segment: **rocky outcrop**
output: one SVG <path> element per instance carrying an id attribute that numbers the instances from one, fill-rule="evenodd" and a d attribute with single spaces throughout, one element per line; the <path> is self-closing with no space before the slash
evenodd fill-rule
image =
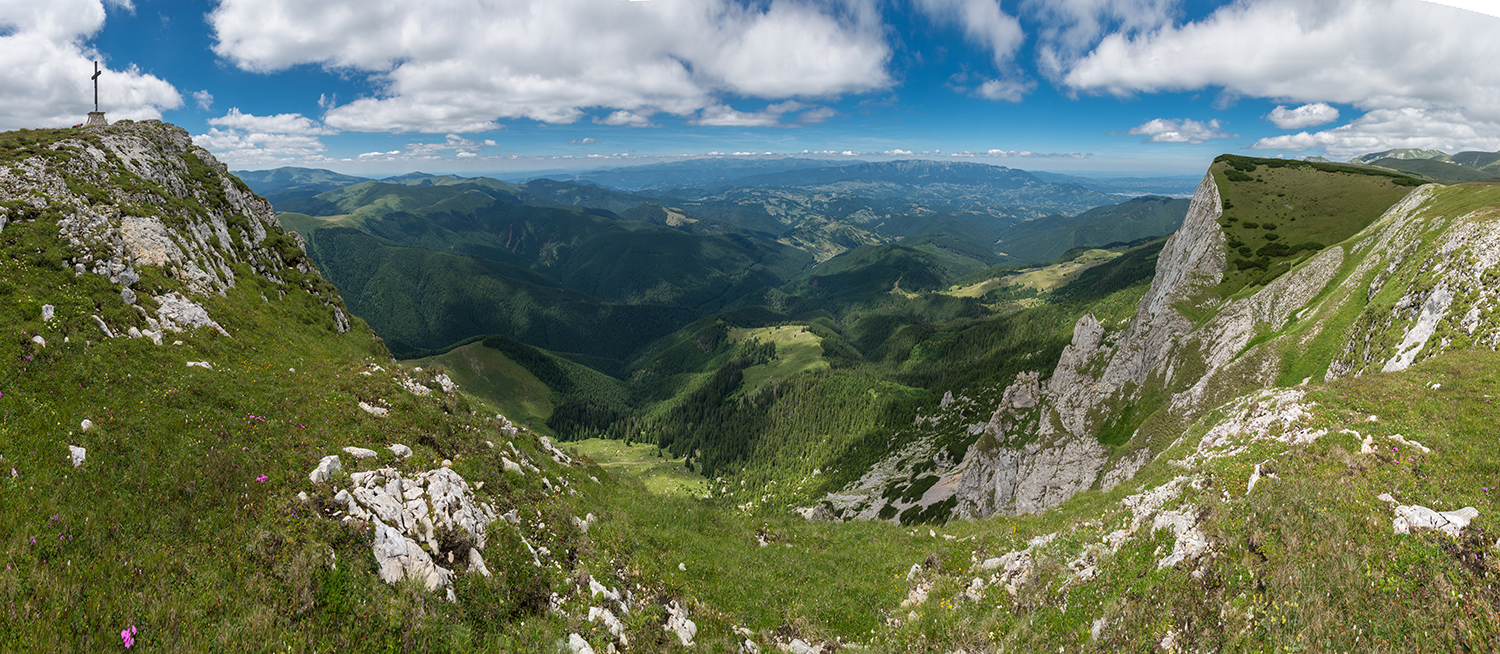
<path id="1" fill-rule="evenodd" d="M 834 519 L 923 517 L 906 511 L 951 502 L 953 517 L 1042 512 L 1089 488 L 1109 489 L 1132 476 L 1206 412 L 1255 389 L 1284 384 L 1290 367 L 1306 370 L 1304 381 L 1403 369 L 1439 352 L 1466 347 L 1500 348 L 1500 191 L 1486 186 L 1417 188 L 1353 238 L 1327 247 L 1249 295 L 1221 299 L 1215 290 L 1227 272 L 1219 190 L 1211 172 L 1200 184 L 1182 228 L 1167 241 L 1159 257 L 1152 284 L 1126 325 L 1105 325 L 1090 314 L 1080 318 L 1050 377 L 1027 371 L 1002 391 L 989 420 L 966 427 L 977 439 L 959 461 L 947 460 L 931 439 L 910 444 L 873 467 L 863 478 L 802 512 L 809 517 Z M 938 480 L 916 503 L 898 495 L 912 461 L 922 465 Z M 970 409 L 946 399 L 938 415 L 918 417 L 918 423 L 940 424 Z M 1189 523 L 1164 518 L 1181 539 L 1194 540 Z M 1483 207 L 1457 216 L 1444 206 Z"/>
<path id="2" fill-rule="evenodd" d="M 117 285 L 121 303 L 137 308 L 140 322 L 112 325 L 96 315 L 92 318 L 108 338 L 134 330 L 160 345 L 163 333 L 207 328 L 225 336 L 230 334 L 205 309 L 204 298 L 223 295 L 238 283 L 235 267 L 245 267 L 277 285 L 281 294 L 295 286 L 319 296 L 327 307 L 329 324 L 347 332 L 349 322 L 340 309 L 342 303 L 305 256 L 297 238 L 283 231 L 269 202 L 256 196 L 207 151 L 193 144 L 186 130 L 157 121 L 120 121 L 108 126 L 62 131 L 51 136 L 47 149 L 0 169 L 0 225 L 31 220 L 55 221 L 59 239 L 69 246 L 67 265 L 79 275 L 98 275 Z M 153 278 L 171 281 L 141 285 L 148 270 Z"/>

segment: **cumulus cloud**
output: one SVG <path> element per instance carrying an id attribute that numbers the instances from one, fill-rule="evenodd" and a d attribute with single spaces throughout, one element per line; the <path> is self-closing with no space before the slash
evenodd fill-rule
<path id="1" fill-rule="evenodd" d="M 838 115 L 837 111 L 829 107 L 819 107 L 804 112 L 800 114 L 797 120 L 804 124 L 813 124 L 825 122 L 828 119 Z"/>
<path id="2" fill-rule="evenodd" d="M 208 90 L 200 90 L 192 93 L 192 97 L 200 109 L 206 111 L 211 108 L 214 100 L 213 96 Z"/>
<path id="3" fill-rule="evenodd" d="M 87 41 L 103 27 L 106 20 L 105 3 L 95 0 L 58 0 L 46 2 L 7 2 L 0 6 L 0 89 L 0 129 L 67 126 L 82 122 L 93 108 L 93 61 L 100 61 L 99 104 L 111 119 L 160 119 L 162 111 L 182 106 L 182 97 L 170 83 L 138 70 L 133 64 L 115 68 L 97 51 L 87 45 Z M 130 9 L 130 2 L 110 2 L 113 6 Z"/>
<path id="4" fill-rule="evenodd" d="M 605 118 L 594 117 L 593 122 L 597 124 L 616 126 L 643 127 L 647 127 L 652 125 L 649 116 L 634 112 L 625 110 L 619 110 L 613 112 Z"/>
<path id="5" fill-rule="evenodd" d="M 225 116 L 209 119 L 208 123 L 215 126 L 245 131 L 303 135 L 327 135 L 336 134 L 337 130 L 331 129 L 297 113 L 279 114 L 268 116 L 258 116 L 242 113 L 237 107 L 230 109 Z"/>
<path id="6" fill-rule="evenodd" d="M 237 107 L 230 109 L 224 116 L 208 119 L 210 127 L 208 133 L 194 137 L 194 142 L 228 164 L 237 165 L 276 163 L 315 163 L 329 160 L 322 154 L 327 149 L 319 137 L 339 132 L 298 113 L 258 116 L 241 112 Z"/>
<path id="7" fill-rule="evenodd" d="M 1326 103 L 1319 102 L 1290 109 L 1279 105 L 1265 117 L 1281 129 L 1298 129 L 1333 122 L 1339 118 L 1339 111 Z"/>
<path id="8" fill-rule="evenodd" d="M 1235 136 L 1221 131 L 1219 121 L 1215 119 L 1205 123 L 1189 119 L 1176 120 L 1158 118 L 1128 130 L 1127 134 L 1148 136 L 1142 143 L 1178 143 L 1201 144 L 1210 139 L 1231 138 Z"/>
<path id="9" fill-rule="evenodd" d="M 1070 89 L 1127 96 L 1143 92 L 1192 90 L 1219 87 L 1236 96 L 1276 98 L 1305 103 L 1327 102 L 1350 103 L 1364 109 L 1437 106 L 1466 107 L 1482 120 L 1500 119 L 1500 69 L 1491 62 L 1500 61 L 1500 21 L 1456 9 L 1413 0 L 1258 0 L 1227 4 L 1202 21 L 1168 26 L 1139 34 L 1117 33 L 1104 37 L 1093 50 L 1073 64 L 1060 79 Z"/>
<path id="10" fill-rule="evenodd" d="M 960 28 L 968 41 L 988 50 L 1000 78 L 984 80 L 972 89 L 962 80 L 950 80 L 950 87 L 957 91 L 992 100 L 1019 102 L 1034 86 L 1013 65 L 1014 56 L 1025 40 L 1026 36 L 1018 19 L 1005 13 L 997 0 L 912 0 L 917 9 L 935 23 Z"/>
<path id="11" fill-rule="evenodd" d="M 1108 32 L 1126 35 L 1135 35 L 1170 25 L 1176 13 L 1177 0 L 1026 0 L 1022 4 L 1023 10 L 1037 19 L 1036 50 L 1038 69 L 1050 79 L 1057 80 Z"/>
<path id="12" fill-rule="evenodd" d="M 1263 138 L 1253 144 L 1252 148 L 1293 152 L 1321 149 L 1330 158 L 1342 160 L 1363 154 L 1398 148 L 1433 149 L 1452 153 L 1466 150 L 1500 151 L 1500 122 L 1475 119 L 1458 109 L 1433 109 L 1403 108 L 1374 110 L 1347 124 L 1327 130 Z"/>
<path id="13" fill-rule="evenodd" d="M 255 164 L 320 161 L 328 160 L 321 155 L 327 149 L 317 136 L 243 131 L 231 129 L 210 128 L 207 134 L 193 136 L 194 143 L 210 151 L 220 160 L 229 165 L 251 165 Z"/>
<path id="14" fill-rule="evenodd" d="M 477 8 L 470 0 L 433 0 L 419 4 L 396 0 L 225 0 L 209 15 L 217 54 L 244 70 L 271 72 L 306 63 L 366 75 L 381 88 L 379 94 L 328 108 L 323 120 L 333 128 L 360 131 L 470 132 L 494 129 L 498 119 L 527 118 L 550 123 L 574 123 L 591 107 L 611 110 L 601 124 L 644 126 L 656 111 L 687 116 L 720 105 L 725 94 L 768 99 L 827 97 L 883 89 L 892 83 L 884 67 L 891 56 L 875 0 L 775 0 L 747 5 L 731 0 L 688 2 L 604 2 L 597 0 L 496 0 Z"/>
<path id="15" fill-rule="evenodd" d="M 569 141 L 569 144 L 581 144 L 585 145 L 590 144 L 598 144 L 599 141 L 591 137 L 586 137 L 582 139 L 574 139 Z"/>
<path id="16" fill-rule="evenodd" d="M 788 126 L 780 121 L 784 114 L 800 112 L 799 121 L 803 123 L 814 123 L 821 122 L 838 113 L 830 108 L 806 104 L 793 100 L 774 103 L 759 111 L 751 112 L 742 112 L 721 104 L 704 108 L 698 118 L 688 121 L 692 124 L 704 126 L 747 127 Z"/>

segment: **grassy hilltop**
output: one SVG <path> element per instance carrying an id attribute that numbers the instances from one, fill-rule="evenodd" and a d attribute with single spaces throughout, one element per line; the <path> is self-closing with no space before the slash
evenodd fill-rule
<path id="1" fill-rule="evenodd" d="M 1456 348 L 1399 372 L 1275 389 L 1232 402 L 1194 424 L 1132 480 L 1108 491 L 1088 491 L 1043 514 L 915 526 L 804 521 L 785 507 L 890 446 L 878 430 L 938 404 L 938 388 L 975 389 L 1054 362 L 1082 311 L 1118 321 L 1143 295 L 1156 248 L 1134 248 L 1082 272 L 1031 308 L 954 316 L 942 288 L 900 301 L 901 312 L 787 316 L 748 308 L 693 323 L 630 364 L 633 375 L 676 381 L 658 411 L 696 417 L 676 438 L 705 438 L 704 419 L 764 421 L 764 436 L 747 441 L 746 493 L 727 493 L 728 478 L 693 479 L 686 468 L 734 461 L 591 442 L 557 451 L 508 411 L 547 412 L 540 384 L 602 385 L 586 394 L 629 404 L 650 392 L 617 379 L 616 385 L 514 341 L 472 342 L 415 365 L 395 363 L 380 338 L 356 318 L 260 201 L 171 125 L 122 122 L 109 128 L 0 134 L 0 305 L 8 331 L 0 357 L 0 650 L 106 651 L 124 647 L 120 631 L 135 626 L 134 651 L 568 651 L 680 651 L 803 650 L 899 652 L 1096 651 L 1493 651 L 1500 628 L 1493 426 L 1500 360 L 1488 347 Z M 476 534 L 445 522 L 418 546 L 450 573 L 454 601 L 414 577 L 386 584 L 375 556 L 382 529 L 335 496 L 385 467 L 407 476 L 447 469 L 465 481 L 454 495 L 491 508 L 481 574 L 466 552 L 481 550 Z M 1455 187 L 1434 191 L 1428 211 L 1493 226 L 1498 187 Z M 1479 510 L 1457 537 L 1427 528 L 1393 534 L 1393 505 L 1377 497 L 1386 492 L 1402 506 Z M 492 374 L 509 378 L 492 403 L 448 384 Z M 308 478 L 323 457 L 338 454 L 344 469 L 321 483 Z M 346 447 L 370 448 L 376 456 L 357 460 Z M 69 445 L 87 450 L 75 467 Z"/>

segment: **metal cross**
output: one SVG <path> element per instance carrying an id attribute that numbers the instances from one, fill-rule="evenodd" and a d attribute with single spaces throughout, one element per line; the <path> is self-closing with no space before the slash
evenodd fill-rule
<path id="1" fill-rule="evenodd" d="M 95 112 L 98 112 L 98 83 L 97 81 L 101 74 L 98 67 L 98 62 L 94 60 L 95 71 L 91 79 L 94 81 L 94 96 Z"/>

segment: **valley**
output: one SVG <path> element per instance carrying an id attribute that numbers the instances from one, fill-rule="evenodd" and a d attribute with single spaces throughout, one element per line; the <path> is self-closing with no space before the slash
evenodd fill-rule
<path id="1" fill-rule="evenodd" d="M 1259 651 L 1489 651 L 1499 645 L 1500 603 L 1494 422 L 1500 363 L 1500 185 L 1395 168 L 1396 152 L 1353 164 L 1218 156 L 1187 198 L 1110 196 L 1083 182 L 996 166 L 901 162 L 825 165 L 797 159 L 730 161 L 522 181 L 416 173 L 375 181 L 304 168 L 235 175 L 170 123 L 118 120 L 113 126 L 0 133 L 0 307 L 9 321 L 0 397 L 0 638 L 26 652 L 117 648 L 123 628 L 145 649 L 654 652 Z M 1442 163 L 1482 171 L 1488 159 L 1461 152 Z"/>

